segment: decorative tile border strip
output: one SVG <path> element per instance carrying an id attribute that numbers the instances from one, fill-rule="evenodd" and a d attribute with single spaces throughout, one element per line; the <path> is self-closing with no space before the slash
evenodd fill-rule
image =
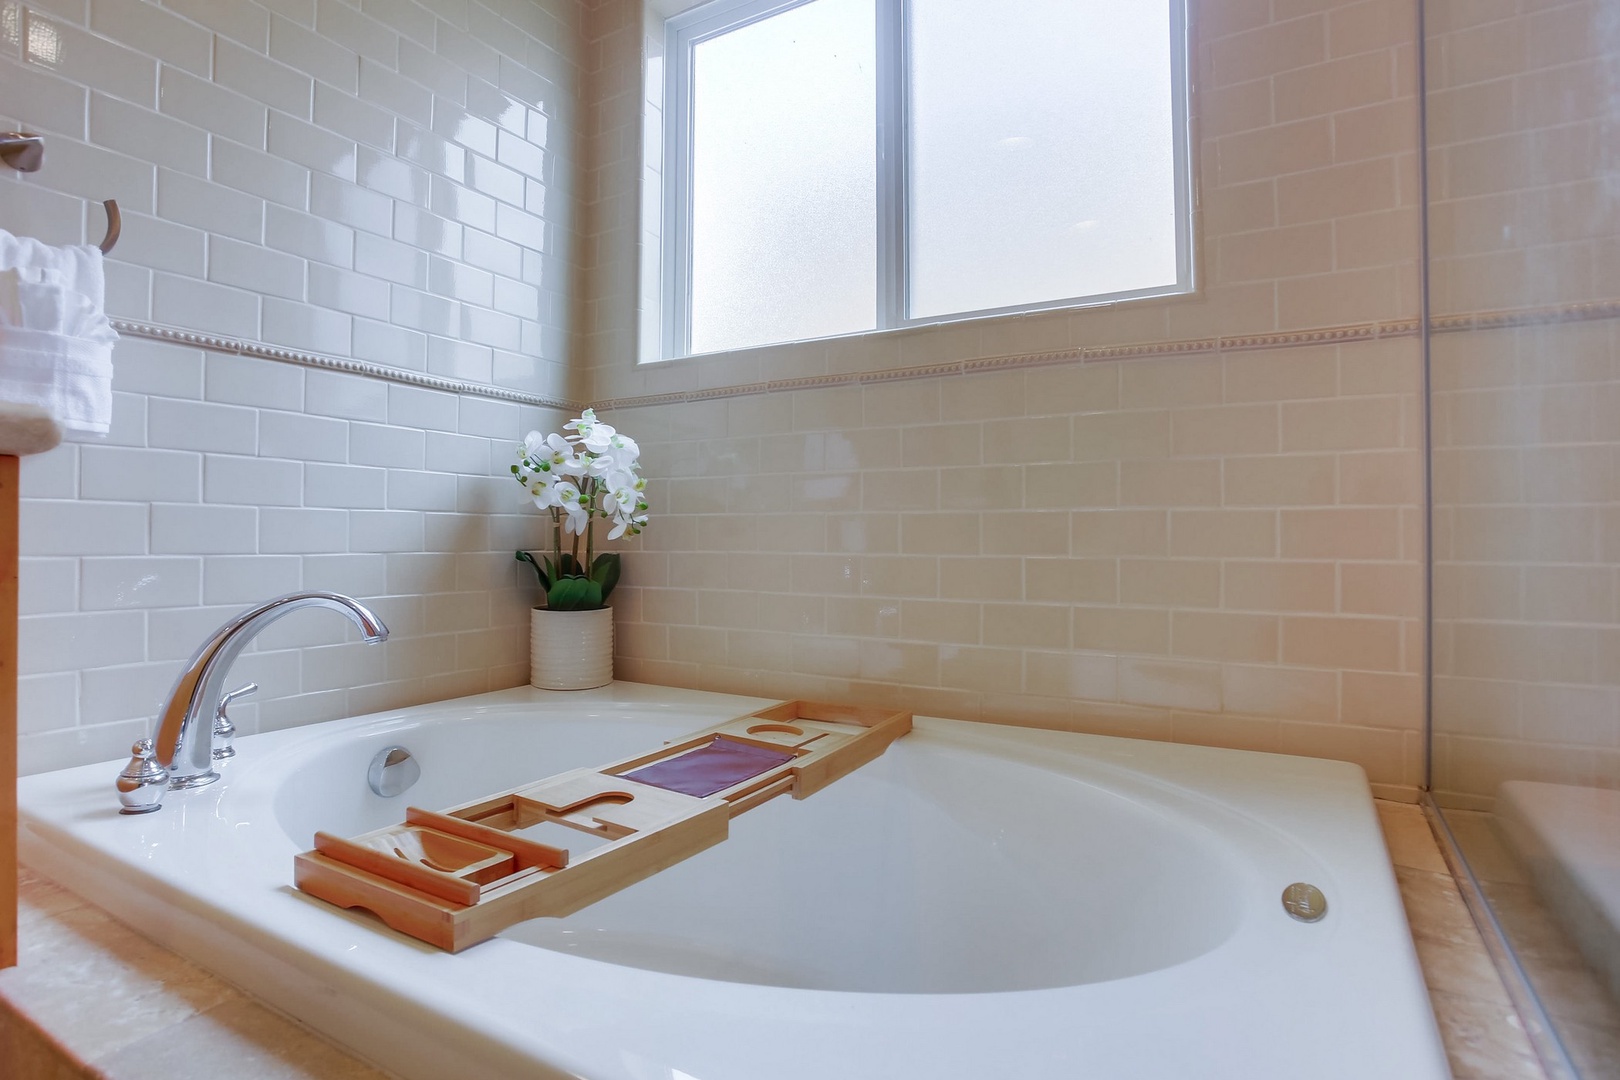
<path id="1" fill-rule="evenodd" d="M 196 347 L 219 353 L 257 358 L 358 375 L 414 386 L 541 407 L 557 408 L 574 411 L 580 408 L 578 403 L 506 388 L 394 368 L 372 362 L 299 351 L 247 340 L 200 333 L 132 320 L 117 318 L 110 320 L 114 329 L 122 335 Z"/>
<path id="2" fill-rule="evenodd" d="M 1416 319 L 1395 322 L 1237 337 L 1210 338 L 1079 348 L 1024 354 L 975 358 L 954 362 L 866 372 L 843 373 L 605 400 L 595 405 L 600 410 L 633 408 L 806 389 L 819 389 L 1066 364 L 1114 361 L 1342 343 L 1417 334 Z"/>
<path id="3" fill-rule="evenodd" d="M 1440 316 L 1431 318 L 1431 325 L 1436 332 L 1452 332 L 1474 330 L 1496 329 L 1543 324 L 1602 320 L 1620 317 L 1620 299 L 1534 308 Z"/>
<path id="4" fill-rule="evenodd" d="M 1421 332 L 1421 321 L 1415 318 L 1355 325 L 1273 333 L 1092 347 L 982 358 L 877 371 L 842 373 L 612 399 L 595 404 L 601 410 L 647 407 L 790 391 L 868 384 L 1075 363 L 1115 361 L 1338 344 L 1414 336 Z M 127 319 L 112 319 L 112 326 L 121 334 L 226 353 L 366 376 L 403 384 L 535 406 L 578 411 L 580 403 L 494 386 L 394 368 L 371 362 L 298 351 L 247 340 L 206 334 Z M 1438 316 L 1430 319 L 1432 333 L 1446 333 L 1620 318 L 1620 299 L 1547 307 Z"/>
<path id="5" fill-rule="evenodd" d="M 814 389 L 1027 368 L 1060 364 L 1099 362 L 1341 344 L 1417 336 L 1423 327 L 1420 319 L 1412 318 L 1363 324 L 1261 334 L 1092 347 L 983 358 L 878 371 L 834 374 L 604 400 L 594 406 L 600 410 L 633 408 L 770 393 L 787 390 Z M 1432 333 L 1446 333 L 1556 323 L 1620 318 L 1620 299 L 1567 305 L 1433 317 L 1430 322 Z"/>

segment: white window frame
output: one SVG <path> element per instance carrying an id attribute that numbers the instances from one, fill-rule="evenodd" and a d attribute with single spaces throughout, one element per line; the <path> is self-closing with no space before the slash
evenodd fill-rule
<path id="1" fill-rule="evenodd" d="M 1159 0 L 1169 5 L 1176 258 L 1176 282 L 1162 286 L 915 318 L 909 318 L 908 130 L 906 100 L 908 54 L 906 26 L 910 0 L 876 0 L 877 219 L 877 316 L 875 328 L 837 337 L 1030 312 L 1096 306 L 1197 291 L 1193 245 L 1193 197 L 1187 68 L 1188 46 L 1186 0 Z M 714 0 L 664 22 L 662 168 L 644 170 L 644 183 L 662 182 L 659 252 L 660 282 L 657 318 L 643 320 L 644 330 L 658 333 L 660 349 L 652 357 L 644 347 L 643 360 L 690 357 L 692 203 L 691 199 L 693 50 L 700 43 L 815 0 Z"/>

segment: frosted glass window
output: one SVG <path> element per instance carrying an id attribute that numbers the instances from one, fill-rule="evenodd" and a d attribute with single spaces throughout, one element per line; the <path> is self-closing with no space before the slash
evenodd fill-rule
<path id="1" fill-rule="evenodd" d="M 692 52 L 690 304 L 690 351 L 699 353 L 868 330 L 877 326 L 877 199 L 875 43 L 875 0 L 815 0 L 697 43 Z"/>
<path id="2" fill-rule="evenodd" d="M 990 5 L 983 0 L 910 0 L 910 311 L 912 319 L 1163 287 L 1178 280 L 1170 5 L 1136 0 L 1028 0 Z"/>
<path id="3" fill-rule="evenodd" d="M 981 316 L 1185 292 L 1193 289 L 1186 72 L 1186 0 L 713 0 L 667 19 L 659 68 L 667 81 L 647 98 L 647 122 L 665 124 L 642 174 L 654 193 L 642 225 L 657 263 L 644 280 L 642 356 L 657 359 Z"/>

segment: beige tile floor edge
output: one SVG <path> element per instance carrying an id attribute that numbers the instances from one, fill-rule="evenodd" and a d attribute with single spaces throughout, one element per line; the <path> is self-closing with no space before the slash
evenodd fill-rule
<path id="1" fill-rule="evenodd" d="M 143 937 L 56 884 L 26 870 L 22 875 L 21 963 L 0 973 L 0 1075 L 18 1080 L 73 1080 L 84 1078 L 184 1080 L 221 1075 L 221 1062 L 237 1080 L 383 1080 L 388 1075 L 352 1056 L 296 1022 Z M 1379 801 L 1378 809 L 1417 948 L 1456 1080 L 1544 1080 L 1544 1075 L 1419 806 Z"/>

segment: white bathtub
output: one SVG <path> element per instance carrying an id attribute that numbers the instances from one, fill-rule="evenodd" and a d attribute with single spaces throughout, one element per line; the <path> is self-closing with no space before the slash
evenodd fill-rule
<path id="1" fill-rule="evenodd" d="M 349 835 L 402 819 L 406 803 L 434 809 L 572 767 L 597 764 L 757 707 L 759 700 L 618 683 L 598 691 L 553 694 L 526 688 L 242 739 L 223 782 L 169 797 L 158 814 L 119 816 L 111 762 L 21 780 L 23 860 L 161 941 L 406 1078 L 577 1077 L 629 1080 L 738 1080 L 886 1078 L 1444 1078 L 1449 1075 L 1363 774 L 1334 762 L 924 719 L 880 759 L 804 802 L 782 797 L 734 820 L 728 841 L 565 920 L 537 920 L 452 956 L 294 891 L 291 860 L 318 828 Z M 421 782 L 403 796 L 382 800 L 366 787 L 366 765 L 379 748 L 407 746 L 424 766 Z M 1296 880 L 1322 888 L 1330 913 L 1312 925 L 1288 917 L 1279 894 Z"/>

